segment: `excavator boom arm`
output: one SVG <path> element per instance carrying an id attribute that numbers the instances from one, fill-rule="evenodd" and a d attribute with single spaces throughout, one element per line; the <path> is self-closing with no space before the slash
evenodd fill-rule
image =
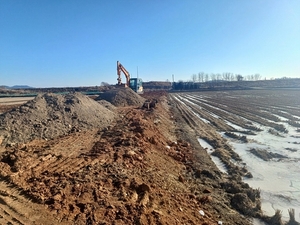
<path id="1" fill-rule="evenodd" d="M 119 85 L 123 84 L 121 82 L 121 72 L 123 72 L 124 76 L 125 74 L 126 80 L 126 85 L 129 86 L 130 80 L 130 75 L 129 73 L 118 60 L 117 63 L 117 70 L 118 80 L 117 78 L 118 82 L 118 86 Z"/>

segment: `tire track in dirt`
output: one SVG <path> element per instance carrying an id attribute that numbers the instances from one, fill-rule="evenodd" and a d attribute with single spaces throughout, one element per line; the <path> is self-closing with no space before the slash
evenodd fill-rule
<path id="1" fill-rule="evenodd" d="M 34 172 L 37 173 L 41 171 L 42 170 L 44 170 L 44 168 L 48 168 L 48 166 L 52 164 L 57 162 L 57 157 L 55 156 L 53 156 L 49 154 L 50 155 L 48 155 L 44 158 L 42 159 L 43 161 L 37 164 L 32 167 Z"/>
<path id="2" fill-rule="evenodd" d="M 68 162 L 56 169 L 52 171 L 53 173 L 70 172 L 75 172 L 86 166 L 88 164 L 90 164 L 83 158 L 79 159 L 72 159 L 68 160 Z"/>
<path id="3" fill-rule="evenodd" d="M 53 156 L 46 161 L 40 163 L 35 167 L 31 167 L 32 171 L 36 174 L 51 173 L 51 174 L 60 173 L 64 172 L 65 173 L 75 172 L 86 166 L 90 165 L 91 160 L 86 160 L 85 158 L 81 157 L 71 157 L 69 158 L 65 157 L 61 158 L 59 157 Z"/>
<path id="4" fill-rule="evenodd" d="M 50 214 L 43 208 L 43 206 L 33 202 L 28 198 L 20 193 L 20 192 L 17 188 L 13 187 L 6 182 L 0 179 L 0 224 L 22 225 L 33 224 L 49 224 L 49 221 L 54 221 L 50 224 L 56 224 L 59 222 Z"/>

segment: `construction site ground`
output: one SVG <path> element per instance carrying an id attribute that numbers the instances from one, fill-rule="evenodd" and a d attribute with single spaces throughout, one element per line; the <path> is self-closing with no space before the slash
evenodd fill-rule
<path id="1" fill-rule="evenodd" d="M 108 126 L 99 128 L 95 127 L 88 129 L 74 129 L 70 128 L 71 132 L 66 132 L 54 138 L 40 138 L 21 143 L 8 142 L 0 147 L 0 224 L 138 224 L 142 225 L 151 224 L 200 224 L 204 225 L 217 224 L 236 224 L 244 225 L 251 224 L 252 217 L 260 217 L 259 192 L 241 181 L 241 173 L 237 172 L 233 175 L 221 173 L 211 159 L 206 150 L 199 145 L 197 138 L 196 127 L 190 125 L 189 115 L 170 98 L 166 92 L 145 93 L 144 98 L 155 98 L 159 100 L 155 109 L 146 110 L 138 106 L 109 107 L 115 116 Z M 9 112 L 14 109 L 12 105 L 0 104 L 0 113 Z M 14 107 L 21 106 L 17 103 Z"/>

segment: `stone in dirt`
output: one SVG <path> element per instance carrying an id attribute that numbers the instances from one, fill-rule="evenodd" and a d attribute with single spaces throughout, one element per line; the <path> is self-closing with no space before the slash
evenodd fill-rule
<path id="1" fill-rule="evenodd" d="M 76 131 L 94 129 L 101 129 L 108 126 L 115 117 L 115 113 L 88 97 L 80 93 L 76 93 L 65 95 L 50 94 L 46 94 L 38 95 L 36 98 L 19 107 L 1 115 L 0 116 L 0 139 L 2 139 L 2 145 L 10 143 L 20 143 L 30 141 L 36 139 L 50 139 Z"/>
<path id="2" fill-rule="evenodd" d="M 97 98 L 95 99 L 96 101 L 101 100 L 105 100 L 109 102 L 115 106 L 119 106 L 123 107 L 128 106 L 137 106 L 141 107 L 145 101 L 145 99 L 133 91 L 132 89 L 128 88 L 120 87 L 122 88 L 117 88 L 103 93 Z"/>

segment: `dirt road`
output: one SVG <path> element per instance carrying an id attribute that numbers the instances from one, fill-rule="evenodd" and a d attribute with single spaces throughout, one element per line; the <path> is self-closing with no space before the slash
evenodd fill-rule
<path id="1" fill-rule="evenodd" d="M 9 97 L 3 97 L 5 98 L 0 98 L 0 114 L 2 114 L 2 113 L 10 110 L 19 106 L 20 106 L 28 101 L 33 99 L 33 97 L 13 97 L 15 98 Z"/>

